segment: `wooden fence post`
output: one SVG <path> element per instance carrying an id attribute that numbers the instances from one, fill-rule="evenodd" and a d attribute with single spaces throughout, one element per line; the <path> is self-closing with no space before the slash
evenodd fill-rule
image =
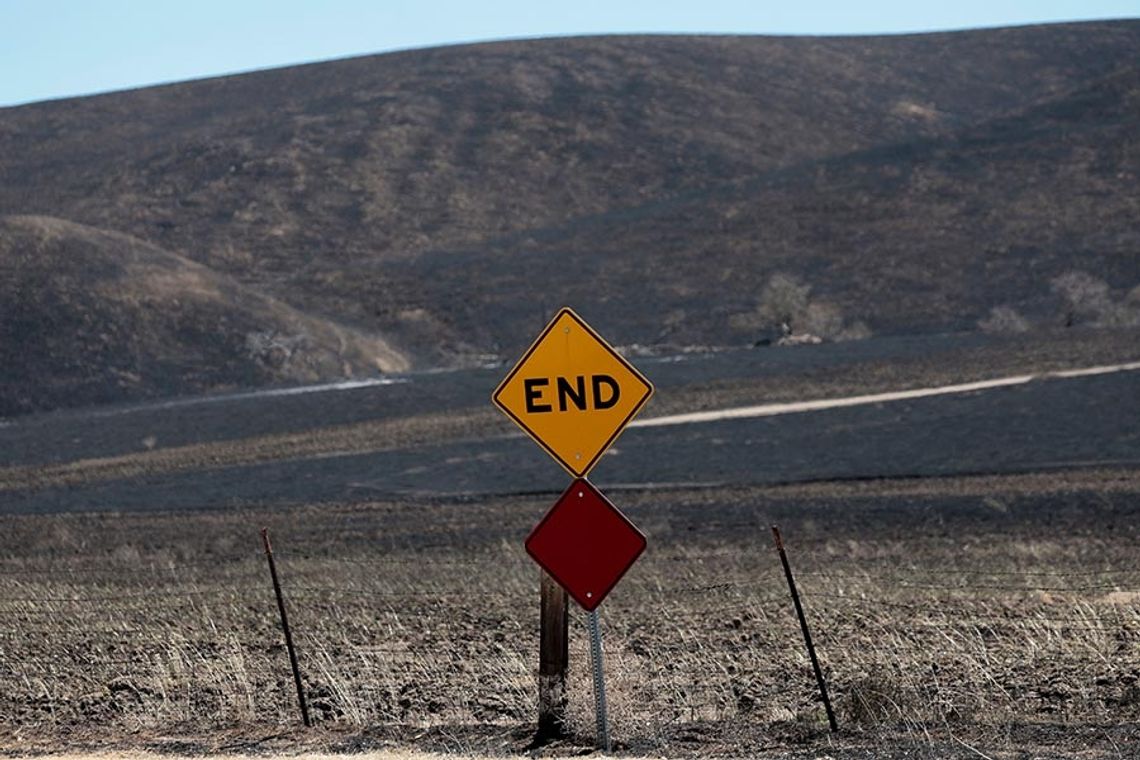
<path id="1" fill-rule="evenodd" d="M 566 725 L 567 696 L 566 689 L 568 662 L 568 596 L 564 589 L 544 571 L 541 571 L 540 656 L 538 684 L 538 728 L 534 742 L 538 744 L 563 736 Z"/>

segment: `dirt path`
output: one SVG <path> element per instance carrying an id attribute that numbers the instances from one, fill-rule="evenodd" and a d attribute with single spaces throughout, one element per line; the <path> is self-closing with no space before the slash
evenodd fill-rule
<path id="1" fill-rule="evenodd" d="M 671 415 L 638 420 L 631 423 L 629 427 L 657 427 L 736 419 L 752 418 L 831 409 L 974 392 L 1020 385 L 1042 380 L 1080 378 L 1140 370 L 1140 361 L 1122 364 L 1106 365 L 1071 370 L 1019 375 L 974 382 L 846 397 L 760 405 Z"/>
<path id="2" fill-rule="evenodd" d="M 313 460 L 400 450 L 446 443 L 520 437 L 512 430 L 503 431 L 501 421 L 489 407 L 403 418 L 365 421 L 360 423 L 227 441 L 205 442 L 105 457 L 97 457 L 46 465 L 31 465 L 0 468 L 0 492 L 79 486 L 85 484 L 230 467 L 245 467 L 274 462 Z M 631 428 L 656 428 L 759 418 L 966 394 L 1047 381 L 1078 380 L 1140 370 L 1138 362 L 1012 376 L 965 383 L 858 395 L 717 409 L 652 417 L 633 421 Z"/>

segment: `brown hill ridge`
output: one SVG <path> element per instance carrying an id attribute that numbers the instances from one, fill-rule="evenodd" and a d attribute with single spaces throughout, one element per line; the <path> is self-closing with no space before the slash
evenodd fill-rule
<path id="1" fill-rule="evenodd" d="M 382 341 L 328 321 L 312 318 L 182 257 L 133 238 L 47 217 L 0 216 L 0 416 L 59 406 L 139 399 L 161 394 L 185 394 L 270 384 L 311 382 L 326 378 L 407 369 L 407 360 Z"/>
<path id="2" fill-rule="evenodd" d="M 773 272 L 786 271 L 814 285 L 816 294 L 881 333 L 970 329 L 993 305 L 1010 304 L 1039 319 L 1049 312 L 1049 277 L 1079 267 L 1123 290 L 1140 282 L 1134 226 L 1138 174 L 1135 51 L 1140 48 L 1140 20 L 887 37 L 848 38 L 614 37 L 495 43 L 374 56 L 0 110 L 0 208 L 5 213 L 64 218 L 178 253 L 307 315 L 382 337 L 420 367 L 515 355 L 555 308 L 569 303 L 619 343 L 741 344 L 755 337 L 736 328 Z M 189 361 L 178 372 L 142 382 L 150 395 L 177 391 L 176 374 L 213 371 Z M 261 375 L 229 376 L 237 383 L 263 383 Z"/>

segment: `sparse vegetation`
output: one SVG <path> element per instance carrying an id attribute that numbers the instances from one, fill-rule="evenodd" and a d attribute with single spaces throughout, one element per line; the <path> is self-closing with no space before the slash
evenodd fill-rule
<path id="1" fill-rule="evenodd" d="M 1082 271 L 1072 271 L 1058 277 L 1051 281 L 1052 290 L 1062 298 L 1064 303 L 1063 320 L 1065 326 L 1072 326 L 1081 322 L 1097 323 L 1111 307 L 1108 287 L 1105 282 Z"/>
<path id="2" fill-rule="evenodd" d="M 274 330 L 260 330 L 246 333 L 245 345 L 249 356 L 260 364 L 278 370 L 287 366 L 295 353 L 309 342 L 308 336 L 303 333 L 299 334 L 283 334 Z"/>
<path id="3" fill-rule="evenodd" d="M 1106 328 L 1124 328 L 1140 326 L 1140 286 L 1135 287 L 1118 299 L 1114 297 L 1112 290 L 1105 281 L 1081 270 L 1073 270 L 1055 278 L 1050 283 L 1051 291 L 1061 300 L 1060 321 L 1064 327 L 1080 326 Z M 1015 309 L 1008 306 L 998 306 L 992 308 L 988 316 L 978 321 L 978 328 L 987 333 L 1012 335 L 1024 333 L 1032 329 L 1032 323 Z"/>
<path id="4" fill-rule="evenodd" d="M 798 277 L 784 273 L 776 273 L 769 278 L 760 293 L 757 302 L 756 315 L 763 326 L 769 328 L 778 328 L 787 333 L 795 333 L 806 320 L 809 307 L 811 286 L 803 283 Z"/>
<path id="5" fill-rule="evenodd" d="M 1136 636 L 1140 628 L 1140 587 L 1134 564 L 1136 481 L 1120 474 L 886 484 L 873 495 L 863 486 L 808 486 L 761 494 L 747 490 L 626 493 L 623 506 L 650 535 L 651 549 L 603 608 L 612 732 L 624 746 L 660 751 L 699 725 L 706 743 L 742 747 L 759 735 L 811 742 L 827 733 L 778 562 L 769 548 L 768 523 L 781 522 L 843 726 L 890 741 L 926 741 L 947 731 L 963 737 L 1003 726 L 1118 724 L 1140 720 Z M 143 738 L 179 730 L 296 723 L 296 706 L 256 528 L 272 524 L 311 709 L 319 725 L 361 729 L 383 725 L 524 727 L 533 719 L 538 573 L 521 548 L 521 537 L 542 508 L 530 498 L 431 504 L 433 519 L 424 521 L 424 504 L 392 502 L 262 513 L 8 518 L 0 552 L 4 639 L 0 664 L 9 674 L 0 703 L 0 742 L 30 741 L 81 728 L 93 743 L 130 732 Z M 590 742 L 592 711 L 583 622 L 575 615 L 572 633 L 572 718 L 575 735 Z M 1121 521 L 1112 532 L 1087 517 L 1110 503 Z"/>
<path id="6" fill-rule="evenodd" d="M 1136 295 L 1140 285 L 1118 301 L 1114 298 L 1108 284 L 1084 271 L 1074 270 L 1055 278 L 1051 283 L 1052 289 L 1063 301 L 1062 319 L 1065 326 L 1088 325 L 1099 327 L 1131 327 L 1140 325 L 1140 299 Z"/>
<path id="7" fill-rule="evenodd" d="M 978 321 L 978 326 L 984 333 L 1010 335 L 1025 333 L 1031 329 L 1031 323 L 1015 309 L 1008 306 L 1000 306 L 992 308 L 987 318 Z"/>
<path id="8" fill-rule="evenodd" d="M 776 342 L 803 343 L 864 339 L 871 336 L 870 330 L 863 321 L 848 323 L 837 306 L 827 302 L 811 300 L 812 287 L 791 274 L 777 272 L 767 280 L 758 297 L 755 309 L 751 312 L 734 316 L 729 323 L 738 330 L 760 331 L 779 336 Z"/>

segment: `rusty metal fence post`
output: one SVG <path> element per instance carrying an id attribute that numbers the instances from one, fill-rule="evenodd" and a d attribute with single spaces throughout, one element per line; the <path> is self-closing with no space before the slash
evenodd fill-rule
<path id="1" fill-rule="evenodd" d="M 809 656 L 827 716 L 831 731 L 838 731 L 838 725 L 831 705 L 822 671 L 817 657 L 801 602 L 779 530 L 777 526 L 773 525 L 772 529 L 777 550 L 779 554 Z"/>
<path id="2" fill-rule="evenodd" d="M 311 723 L 303 688 L 300 670 L 288 620 L 284 601 L 267 528 L 262 528 L 261 535 L 269 567 L 277 603 L 286 645 L 304 725 L 310 727 Z"/>

